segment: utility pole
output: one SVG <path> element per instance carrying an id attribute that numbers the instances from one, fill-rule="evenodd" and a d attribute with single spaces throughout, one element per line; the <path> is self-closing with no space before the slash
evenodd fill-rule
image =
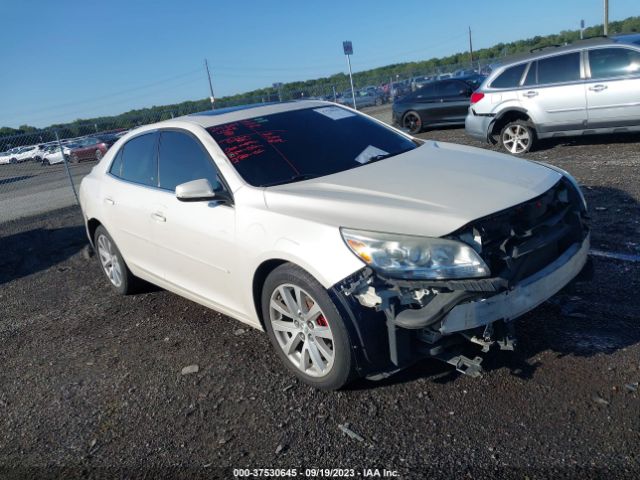
<path id="1" fill-rule="evenodd" d="M 213 111 L 215 108 L 215 100 L 212 86 L 212 82 L 207 60 L 205 57 L 205 65 L 208 81 L 209 83 L 210 95 L 211 107 Z"/>
<path id="2" fill-rule="evenodd" d="M 471 29 L 469 25 L 468 31 L 469 37 L 469 42 L 470 58 L 471 66 L 473 69 L 473 64 L 474 60 L 473 56 L 472 37 Z"/>
<path id="3" fill-rule="evenodd" d="M 609 8 L 609 4 L 608 0 L 604 0 L 604 20 L 603 24 L 604 30 L 604 35 L 608 37 L 608 26 Z"/>

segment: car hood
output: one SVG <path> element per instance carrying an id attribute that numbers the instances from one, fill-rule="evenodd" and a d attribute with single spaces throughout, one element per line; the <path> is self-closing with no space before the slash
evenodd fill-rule
<path id="1" fill-rule="evenodd" d="M 394 157 L 338 173 L 311 180 L 265 188 L 264 193 L 267 208 L 276 212 L 334 226 L 376 231 L 439 237 L 451 233 L 469 222 L 531 199 L 543 193 L 559 181 L 561 174 L 547 167 L 522 159 L 477 148 L 430 141 L 420 147 Z"/>

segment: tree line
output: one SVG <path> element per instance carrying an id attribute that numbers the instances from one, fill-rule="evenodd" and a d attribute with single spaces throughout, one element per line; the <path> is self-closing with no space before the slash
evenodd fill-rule
<path id="1" fill-rule="evenodd" d="M 14 136 L 30 134 L 42 142 L 51 141 L 53 134 L 47 131 L 57 131 L 61 138 L 69 138 L 91 134 L 96 132 L 131 128 L 139 125 L 206 110 L 211 108 L 209 98 L 170 105 L 157 106 L 129 111 L 118 115 L 76 120 L 68 123 L 51 125 L 45 129 L 39 129 L 25 124 L 17 128 L 0 127 L 0 151 Z M 342 72 L 328 77 L 285 83 L 277 88 L 269 87 L 216 99 L 216 109 L 250 103 L 297 99 L 330 94 L 334 89 L 340 92 L 348 87 L 348 76 Z M 414 76 L 431 74 L 450 70 L 454 67 L 471 66 L 471 61 L 469 51 L 421 61 L 394 64 L 354 73 L 354 83 L 360 86 L 386 83 L 397 78 L 405 79 Z M 559 33 L 545 36 L 539 36 L 507 43 L 499 43 L 491 47 L 474 51 L 475 64 L 485 64 L 492 60 L 546 46 L 570 43 L 580 39 L 580 30 L 567 30 Z M 640 15 L 619 21 L 609 22 L 610 34 L 640 32 Z M 585 38 L 600 36 L 603 32 L 603 25 L 598 25 L 584 29 Z"/>

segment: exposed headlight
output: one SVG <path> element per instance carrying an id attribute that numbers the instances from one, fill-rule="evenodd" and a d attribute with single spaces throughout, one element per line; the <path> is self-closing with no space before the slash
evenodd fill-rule
<path id="1" fill-rule="evenodd" d="M 351 251 L 373 269 L 390 277 L 409 279 L 455 279 L 484 277 L 490 275 L 490 270 L 474 249 L 461 242 L 438 238 L 433 238 L 346 229 L 342 228 L 340 233 Z"/>

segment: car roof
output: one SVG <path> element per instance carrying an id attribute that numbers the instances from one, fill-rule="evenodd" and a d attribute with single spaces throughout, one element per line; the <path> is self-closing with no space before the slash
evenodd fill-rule
<path id="1" fill-rule="evenodd" d="M 564 45 L 551 45 L 535 49 L 525 53 L 514 54 L 499 60 L 492 65 L 494 70 L 502 66 L 514 64 L 543 57 L 560 53 L 578 51 L 588 47 L 606 45 L 614 45 L 620 43 L 627 43 L 632 44 L 633 40 L 625 37 L 634 37 L 635 35 L 624 36 L 606 37 L 594 37 L 582 40 L 578 40 L 572 43 Z"/>
<path id="2" fill-rule="evenodd" d="M 219 109 L 196 113 L 176 118 L 176 120 L 180 120 L 196 124 L 201 126 L 207 128 L 232 122 L 256 117 L 315 107 L 337 106 L 335 103 L 317 100 L 299 100 L 279 103 L 263 103 L 239 106 Z M 158 126 L 165 123 L 161 121 Z M 167 123 L 172 122 L 167 119 Z M 345 108 L 341 106 L 338 108 Z"/>

